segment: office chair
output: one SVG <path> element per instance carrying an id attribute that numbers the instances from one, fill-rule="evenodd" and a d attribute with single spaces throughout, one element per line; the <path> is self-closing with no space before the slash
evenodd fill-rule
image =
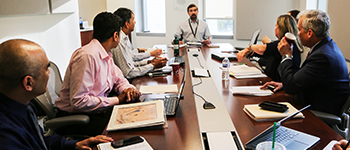
<path id="1" fill-rule="evenodd" d="M 252 35 L 248 46 L 255 44 L 257 44 L 257 41 L 261 31 L 261 29 L 256 29 L 253 33 Z M 245 49 L 245 46 L 244 48 L 240 47 L 235 47 L 235 49 L 240 51 L 241 50 Z"/>
<path id="2" fill-rule="evenodd" d="M 37 107 L 42 111 L 43 111 L 46 116 L 44 120 L 44 129 L 48 129 L 45 135 L 51 135 L 55 134 L 54 130 L 65 126 L 72 125 L 85 125 L 89 122 L 90 118 L 86 115 L 74 115 L 56 118 L 57 109 L 54 104 L 55 100 L 59 97 L 59 93 L 62 85 L 62 80 L 59 71 L 58 67 L 52 62 L 50 62 L 50 73 L 48 82 L 47 86 L 47 90 L 44 94 L 40 95 L 34 99 L 33 104 Z"/>
<path id="3" fill-rule="evenodd" d="M 349 123 L 350 105 L 350 95 L 348 99 L 340 111 L 340 115 L 338 116 L 331 114 L 323 112 L 313 110 L 309 110 L 328 125 L 340 135 L 341 135 L 344 139 L 349 140 Z"/>

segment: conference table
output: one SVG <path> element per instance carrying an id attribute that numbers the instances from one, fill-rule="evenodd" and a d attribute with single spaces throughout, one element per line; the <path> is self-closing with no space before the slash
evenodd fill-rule
<path id="1" fill-rule="evenodd" d="M 144 76 L 133 79 L 132 84 L 139 89 L 141 85 L 151 85 L 174 84 L 180 85 L 184 74 L 186 73 L 186 81 L 183 93 L 184 97 L 180 102 L 175 116 L 167 117 L 167 128 L 152 127 L 132 129 L 117 131 L 105 132 L 103 133 L 111 137 L 115 140 L 123 139 L 139 135 L 145 138 L 152 148 L 158 150 L 173 149 L 190 150 L 205 149 L 202 140 L 202 134 L 199 128 L 197 113 L 195 108 L 194 95 L 192 91 L 191 75 L 189 70 L 184 71 L 185 68 L 189 68 L 187 52 L 187 47 L 180 48 L 180 55 L 186 56 L 186 63 L 180 70 L 179 74 L 170 74 L 166 76 L 152 78 L 148 76 Z M 231 51 L 234 49 L 231 44 L 225 43 L 217 43 L 221 48 L 209 48 L 203 45 L 200 50 L 205 60 L 207 66 L 224 103 L 234 126 L 242 144 L 244 144 L 261 132 L 273 124 L 273 121 L 256 122 L 247 115 L 243 110 L 244 105 L 249 104 L 257 104 L 264 101 L 285 102 L 289 102 L 299 110 L 303 107 L 298 101 L 294 99 L 292 95 L 287 94 L 283 91 L 279 91 L 270 96 L 258 96 L 234 95 L 228 90 L 233 86 L 240 86 L 261 85 L 260 81 L 267 82 L 272 80 L 269 77 L 261 78 L 237 79 L 230 77 L 229 81 L 223 81 L 221 77 L 221 62 L 210 57 L 212 52 Z M 343 138 L 308 110 L 302 112 L 306 118 L 298 119 L 291 119 L 282 125 L 302 132 L 304 132 L 321 138 L 320 141 L 310 148 L 315 150 L 322 149 L 332 140 L 339 140 Z M 153 47 L 161 48 L 168 52 L 164 55 L 169 58 L 173 57 L 173 49 L 166 46 L 168 45 L 156 45 Z M 238 63 L 245 63 L 251 66 L 255 66 L 247 58 L 240 61 L 231 61 L 231 65 Z M 143 95 L 141 99 L 148 97 L 156 96 L 158 95 Z"/>

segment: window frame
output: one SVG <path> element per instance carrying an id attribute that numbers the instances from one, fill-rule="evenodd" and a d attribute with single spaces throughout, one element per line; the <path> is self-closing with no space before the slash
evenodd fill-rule
<path id="1" fill-rule="evenodd" d="M 147 7 L 146 2 L 147 4 L 147 0 L 135 0 L 136 4 L 135 3 L 135 8 L 140 11 L 137 12 L 140 17 L 137 21 L 141 23 L 140 24 L 136 26 L 141 29 L 140 30 L 136 30 L 136 35 L 139 36 L 150 36 L 165 37 L 166 35 L 166 31 L 165 29 L 164 33 L 152 33 L 148 28 L 148 22 Z M 166 26 L 166 21 L 165 23 L 165 28 Z"/>
<path id="2" fill-rule="evenodd" d="M 234 15 L 234 10 L 232 10 L 232 18 L 214 18 L 206 17 L 206 0 L 202 0 L 203 8 L 203 19 L 206 23 L 208 18 L 209 21 L 209 19 L 218 20 L 231 20 L 233 21 L 233 25 L 232 30 L 233 28 L 232 33 L 232 35 L 213 35 L 211 31 L 211 35 L 214 40 L 215 39 L 234 39 L 234 26 L 235 28 L 234 23 L 235 20 Z M 234 9 L 234 6 L 233 7 Z M 210 28 L 209 29 L 210 31 Z"/>

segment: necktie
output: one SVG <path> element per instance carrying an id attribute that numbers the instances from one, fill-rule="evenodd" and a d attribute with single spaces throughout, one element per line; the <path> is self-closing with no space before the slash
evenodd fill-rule
<path id="1" fill-rule="evenodd" d="M 30 107 L 32 106 L 28 106 L 28 113 L 30 117 L 30 119 L 29 119 L 32 124 L 34 127 L 37 133 L 37 136 L 40 140 L 45 150 L 47 150 L 47 148 L 43 138 L 43 134 L 42 136 L 41 131 L 37 121 L 36 116 L 32 108 Z"/>
<path id="2" fill-rule="evenodd" d="M 306 60 L 310 54 L 310 51 L 309 51 L 306 57 Z"/>

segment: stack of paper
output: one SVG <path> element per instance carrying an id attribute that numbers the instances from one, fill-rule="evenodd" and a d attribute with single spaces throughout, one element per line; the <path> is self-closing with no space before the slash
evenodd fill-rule
<path id="1" fill-rule="evenodd" d="M 246 65 L 234 65 L 229 68 L 230 74 L 231 75 L 238 79 L 249 78 L 257 78 L 268 77 L 260 71 L 260 70 L 255 67 L 250 67 Z"/>
<path id="2" fill-rule="evenodd" d="M 245 105 L 243 110 L 253 119 L 258 122 L 259 121 L 269 121 L 278 120 L 286 117 L 298 111 L 298 110 L 289 103 L 287 102 L 279 102 L 279 103 L 287 105 L 288 108 L 290 108 L 286 111 L 282 113 L 280 112 L 271 111 L 262 109 L 258 106 L 260 104 L 253 104 Z M 296 118 L 304 118 L 304 117 L 302 113 L 300 113 L 293 117 Z"/>
<path id="3" fill-rule="evenodd" d="M 148 50 L 147 48 L 145 52 L 151 52 L 158 49 L 160 49 L 162 48 L 148 48 Z M 162 50 L 162 54 L 166 54 L 168 52 L 164 49 L 162 49 Z"/>
<path id="4" fill-rule="evenodd" d="M 231 88 L 231 92 L 234 94 L 246 95 L 259 96 L 268 96 L 273 94 L 273 92 L 271 90 L 267 89 L 260 89 L 261 86 L 236 86 Z"/>
<path id="5" fill-rule="evenodd" d="M 166 124 L 166 118 L 164 114 L 164 105 L 162 100 L 153 100 L 155 101 L 143 102 L 129 104 L 117 105 L 114 106 L 110 119 L 106 130 L 109 131 L 128 129 L 135 128 L 163 125 Z"/>
<path id="6" fill-rule="evenodd" d="M 216 44 L 210 43 L 209 43 L 206 45 L 210 48 L 220 48 L 220 46 Z"/>
<path id="7" fill-rule="evenodd" d="M 169 48 L 173 48 L 175 46 L 171 44 L 170 44 L 166 46 Z M 178 48 L 181 48 L 185 46 L 187 46 L 187 44 L 182 44 L 178 46 L 180 47 Z"/>

